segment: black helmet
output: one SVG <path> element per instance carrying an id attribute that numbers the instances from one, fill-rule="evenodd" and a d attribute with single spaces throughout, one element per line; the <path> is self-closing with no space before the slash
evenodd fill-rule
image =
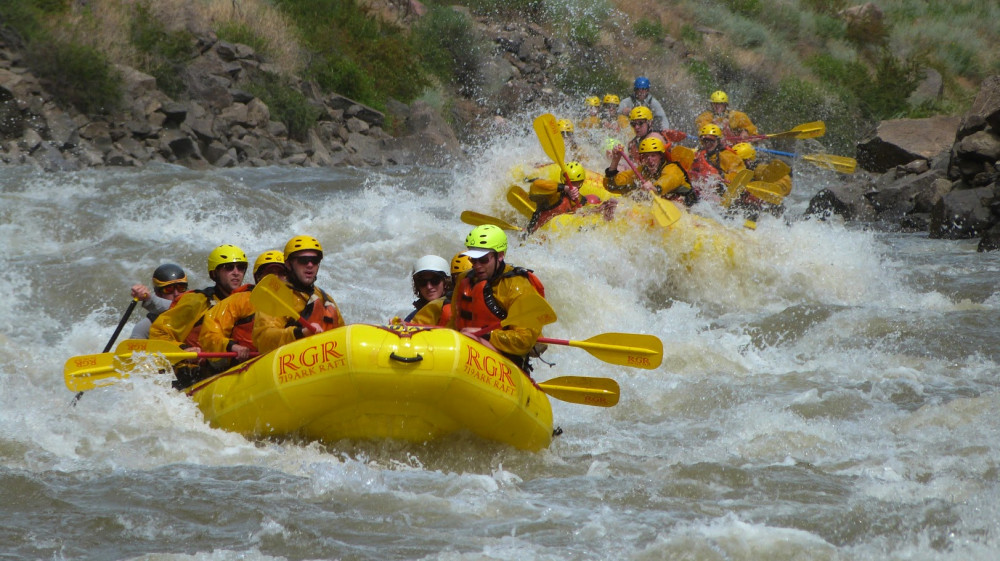
<path id="1" fill-rule="evenodd" d="M 187 278 L 185 273 L 181 267 L 175 264 L 167 263 L 156 268 L 153 274 L 153 283 L 156 288 L 160 288 L 168 285 L 180 283 L 187 283 Z"/>

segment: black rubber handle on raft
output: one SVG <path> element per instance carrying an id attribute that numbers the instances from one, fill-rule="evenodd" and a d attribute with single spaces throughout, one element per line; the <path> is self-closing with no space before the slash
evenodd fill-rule
<path id="1" fill-rule="evenodd" d="M 405 357 L 398 355 L 393 351 L 389 356 L 391 359 L 405 363 L 414 363 L 422 361 L 423 357 L 419 354 L 413 357 Z"/>

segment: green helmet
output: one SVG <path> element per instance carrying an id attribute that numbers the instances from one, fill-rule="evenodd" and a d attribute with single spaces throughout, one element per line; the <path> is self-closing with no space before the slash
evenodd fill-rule
<path id="1" fill-rule="evenodd" d="M 466 247 L 470 249 L 486 249 L 498 252 L 502 252 L 506 251 L 508 244 L 507 236 L 503 230 L 496 225 L 488 224 L 475 227 L 468 235 L 465 241 Z"/>

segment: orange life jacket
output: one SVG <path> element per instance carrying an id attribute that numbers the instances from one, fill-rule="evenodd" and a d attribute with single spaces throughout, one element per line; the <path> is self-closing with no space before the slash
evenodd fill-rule
<path id="1" fill-rule="evenodd" d="M 493 293 L 492 286 L 504 278 L 516 276 L 526 276 L 540 295 L 544 297 L 544 286 L 538 277 L 530 270 L 519 267 L 511 267 L 492 282 L 485 280 L 478 281 L 473 285 L 468 275 L 462 278 L 456 291 L 458 302 L 451 302 L 453 315 L 457 310 L 456 326 L 459 330 L 469 327 L 492 331 L 501 327 L 501 321 L 507 317 L 507 311 L 496 299 Z"/>
<path id="2" fill-rule="evenodd" d="M 308 302 L 300 314 L 308 323 L 317 323 L 326 331 L 337 326 L 337 312 L 333 309 L 325 305 L 328 302 L 333 302 L 332 298 L 327 295 L 322 289 L 315 287 L 315 290 L 319 293 L 320 297 Z"/>

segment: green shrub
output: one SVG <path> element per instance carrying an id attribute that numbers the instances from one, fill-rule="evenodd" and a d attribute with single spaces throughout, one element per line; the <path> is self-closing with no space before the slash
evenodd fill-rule
<path id="1" fill-rule="evenodd" d="M 284 12 L 301 31 L 303 44 L 314 54 L 305 71 L 306 75 L 314 78 L 326 89 L 338 92 L 379 109 L 384 109 L 386 101 L 391 97 L 407 103 L 415 99 L 430 82 L 417 52 L 406 33 L 397 27 L 370 17 L 361 9 L 356 0 L 275 0 L 275 5 Z"/>
<path id="2" fill-rule="evenodd" d="M 686 23 L 682 25 L 680 32 L 680 37 L 682 41 L 690 47 L 700 47 L 704 42 L 704 37 L 702 33 L 698 31 L 695 27 Z"/>
<path id="3" fill-rule="evenodd" d="M 234 21 L 224 21 L 218 23 L 215 28 L 215 33 L 219 39 L 233 43 L 239 43 L 249 46 L 258 52 L 266 53 L 268 46 L 264 38 L 255 32 L 246 24 Z"/>
<path id="4" fill-rule="evenodd" d="M 748 17 L 754 17 L 759 15 L 762 10 L 762 6 L 760 0 L 725 0 L 725 2 L 732 11 Z"/>
<path id="5" fill-rule="evenodd" d="M 248 81 L 248 91 L 261 99 L 269 108 L 272 118 L 285 124 L 288 129 L 290 137 L 300 141 L 304 141 L 308 132 L 323 111 L 311 103 L 308 98 L 277 74 L 261 72 Z"/>
<path id="6" fill-rule="evenodd" d="M 473 85 L 477 82 L 478 71 L 482 58 L 488 47 L 476 33 L 468 17 L 450 7 L 432 6 L 427 13 L 412 29 L 412 41 L 426 68 L 440 79 L 442 83 L 453 84 L 463 87 Z"/>
<path id="7" fill-rule="evenodd" d="M 607 71 L 613 67 L 610 58 L 610 54 L 600 49 L 591 49 L 585 48 L 577 52 L 572 53 L 564 63 L 559 66 L 561 71 L 555 77 L 556 85 L 563 91 L 582 98 L 591 95 L 602 96 L 606 93 L 613 93 L 630 91 L 631 83 L 618 77 L 616 73 Z"/>
<path id="8" fill-rule="evenodd" d="M 664 40 L 667 34 L 665 28 L 658 20 L 654 20 L 647 18 L 640 18 L 633 26 L 633 31 L 636 36 L 656 42 Z"/>
<path id="9" fill-rule="evenodd" d="M 191 57 L 194 53 L 194 38 L 188 31 L 168 31 L 160 20 L 151 13 L 148 4 L 137 2 L 130 28 L 130 40 L 139 52 L 149 55 L 158 61 L 181 62 Z"/>
<path id="10" fill-rule="evenodd" d="M 28 46 L 26 57 L 28 65 L 57 100 L 72 105 L 84 114 L 108 113 L 119 106 L 122 94 L 120 89 L 121 77 L 102 53 L 90 47 L 61 41 L 33 41 Z"/>

